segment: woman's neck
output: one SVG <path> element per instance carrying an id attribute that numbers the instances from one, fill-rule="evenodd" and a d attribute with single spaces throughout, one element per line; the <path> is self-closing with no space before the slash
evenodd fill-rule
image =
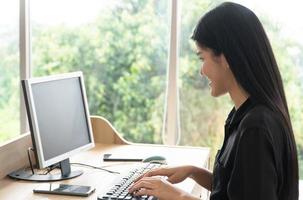
<path id="1" fill-rule="evenodd" d="M 238 85 L 236 85 L 236 86 L 232 88 L 229 92 L 231 98 L 234 104 L 236 110 L 249 98 L 249 94 L 243 89 Z"/>

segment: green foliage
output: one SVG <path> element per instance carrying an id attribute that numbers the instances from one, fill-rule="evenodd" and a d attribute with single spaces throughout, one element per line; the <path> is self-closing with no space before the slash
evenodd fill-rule
<path id="1" fill-rule="evenodd" d="M 108 119 L 126 139 L 137 142 L 154 143 L 162 143 L 161 136 L 163 121 L 163 112 L 166 88 L 169 33 L 169 22 L 168 1 L 158 0 L 153 1 L 143 0 L 126 0 L 112 9 L 102 10 L 94 22 L 77 26 L 70 26 L 63 24 L 48 27 L 41 25 L 33 24 L 33 49 L 32 59 L 34 76 L 39 76 L 81 70 L 84 74 L 90 110 L 90 114 L 101 115 Z M 212 1 L 205 1 L 193 0 L 182 5 L 179 77 L 181 132 L 181 145 L 208 146 L 212 147 L 212 157 L 223 141 L 223 130 L 225 119 L 232 106 L 228 96 L 214 99 L 210 96 L 207 81 L 199 76 L 200 64 L 195 54 L 195 44 L 189 39 L 199 18 L 210 8 L 221 2 L 220 0 Z M 303 175 L 302 157 L 303 153 L 303 107 L 302 103 L 303 93 L 303 47 L 294 41 L 281 37 L 279 25 L 274 25 L 268 17 L 262 15 L 261 20 L 264 25 L 272 44 L 283 79 L 298 149 L 300 162 L 300 174 Z M 19 132 L 19 95 L 19 87 L 18 46 L 15 40 L 0 47 L 0 141 L 6 140 Z"/>
<path id="2" fill-rule="evenodd" d="M 181 81 L 180 85 L 181 113 L 181 129 L 182 135 L 181 144 L 185 145 L 204 146 L 211 146 L 211 159 L 213 159 L 217 149 L 220 148 L 223 138 L 223 130 L 224 124 L 227 114 L 232 106 L 231 102 L 226 98 L 215 99 L 210 96 L 206 79 L 201 79 L 198 74 L 200 69 L 201 64 L 193 53 L 195 50 L 195 45 L 189 39 L 196 23 L 203 14 L 212 7 L 220 2 L 195 1 L 187 4 L 183 4 L 182 17 L 181 50 L 180 73 Z M 301 158 L 303 154 L 303 106 L 302 102 L 303 92 L 303 84 L 302 80 L 303 68 L 303 49 L 301 45 L 287 38 L 283 38 L 281 32 L 281 26 L 277 23 L 273 24 L 272 19 L 261 13 L 261 20 L 271 41 L 273 48 L 280 70 L 283 80 L 294 132 L 296 138 L 300 162 L 302 163 Z M 300 174 L 303 175 L 303 165 L 300 165 Z"/>
<path id="3" fill-rule="evenodd" d="M 9 140 L 10 139 L 20 134 L 19 123 L 20 119 L 19 114 L 19 106 L 15 106 L 19 104 L 18 103 L 19 97 L 15 96 L 13 96 L 7 103 L 5 107 L 1 108 L 0 109 L 0 117 L 1 121 L 0 122 L 0 142 Z"/>
<path id="4" fill-rule="evenodd" d="M 33 32 L 34 40 L 33 51 L 34 75 L 44 75 L 69 71 L 82 70 L 86 79 L 87 91 L 91 113 L 105 117 L 114 124 L 126 139 L 138 142 L 161 143 L 160 139 L 166 78 L 166 71 L 168 40 L 168 24 L 164 20 L 167 14 L 162 10 L 167 7 L 161 0 L 157 3 L 150 1 L 125 1 L 112 10 L 108 10 L 101 13 L 94 23 L 78 27 L 69 27 L 64 25 L 48 28 L 36 26 Z"/>
<path id="5" fill-rule="evenodd" d="M 0 142 L 5 141 L 19 134 L 20 134 L 19 125 L 19 96 L 20 92 L 19 87 L 19 72 L 18 53 L 18 49 L 17 40 L 16 36 L 9 31 L 3 31 L 5 32 L 0 31 L 0 93 Z"/>

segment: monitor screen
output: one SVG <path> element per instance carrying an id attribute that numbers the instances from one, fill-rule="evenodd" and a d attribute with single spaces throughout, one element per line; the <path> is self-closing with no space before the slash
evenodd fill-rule
<path id="1" fill-rule="evenodd" d="M 40 168 L 43 168 L 66 159 L 80 151 L 92 148 L 94 144 L 86 95 L 82 72 L 76 72 L 74 73 L 70 73 L 45 77 L 31 78 L 23 81 L 22 83 L 25 97 L 33 143 L 36 154 L 36 157 Z"/>

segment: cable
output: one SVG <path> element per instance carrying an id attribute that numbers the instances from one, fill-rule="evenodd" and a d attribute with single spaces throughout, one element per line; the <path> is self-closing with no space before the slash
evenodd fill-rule
<path id="1" fill-rule="evenodd" d="M 30 168 L 32 172 L 33 176 L 35 174 L 34 171 L 34 170 L 31 159 L 30 152 L 31 151 L 33 151 L 33 149 L 34 148 L 30 147 L 27 149 L 28 161 L 29 159 Z"/>
<path id="2" fill-rule="evenodd" d="M 35 175 L 35 171 L 33 166 L 31 158 L 30 151 L 34 151 L 35 150 L 31 147 L 30 146 L 27 150 L 27 154 L 30 166 L 30 168 L 33 176 L 34 175 Z M 46 172 L 42 173 L 36 173 L 38 175 L 45 175 L 49 173 L 57 167 L 56 165 L 52 165 L 46 169 Z M 25 170 L 27 169 L 29 168 L 25 168 Z"/>
<path id="3" fill-rule="evenodd" d="M 69 164 L 84 166 L 94 168 L 92 169 L 97 169 L 105 171 L 111 173 L 116 174 L 120 174 L 120 172 L 113 171 L 105 169 L 101 167 L 98 167 L 86 164 L 80 163 L 71 163 Z"/>
<path id="4" fill-rule="evenodd" d="M 111 173 L 115 174 L 119 174 L 121 173 L 109 170 L 99 167 L 94 166 L 81 163 L 69 163 L 71 164 L 84 166 L 94 168 L 92 169 L 97 169 L 105 171 Z M 54 164 L 48 167 L 44 173 L 40 174 L 37 175 L 46 175 L 50 173 L 52 171 L 57 168 L 61 168 L 60 167 L 59 163 L 55 163 L 57 164 Z M 30 151 L 34 151 L 35 150 L 31 147 L 30 146 L 27 150 L 28 159 L 30 164 L 30 168 L 32 172 L 33 176 L 35 174 L 32 162 L 31 160 Z"/>
<path id="5" fill-rule="evenodd" d="M 48 174 L 52 171 L 57 168 L 61 168 L 60 167 L 59 163 L 55 163 L 57 164 L 54 164 L 50 166 L 45 170 L 47 171 L 43 173 L 43 175 L 47 175 Z"/>

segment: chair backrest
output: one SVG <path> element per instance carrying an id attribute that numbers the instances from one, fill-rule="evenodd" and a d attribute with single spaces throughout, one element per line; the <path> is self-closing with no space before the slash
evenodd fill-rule
<path id="1" fill-rule="evenodd" d="M 117 131 L 111 124 L 108 120 L 102 117 L 98 116 L 91 116 L 91 121 L 93 130 L 94 138 L 94 139 L 96 143 L 109 144 L 129 144 L 131 143 L 127 141 L 123 138 L 120 135 Z"/>

